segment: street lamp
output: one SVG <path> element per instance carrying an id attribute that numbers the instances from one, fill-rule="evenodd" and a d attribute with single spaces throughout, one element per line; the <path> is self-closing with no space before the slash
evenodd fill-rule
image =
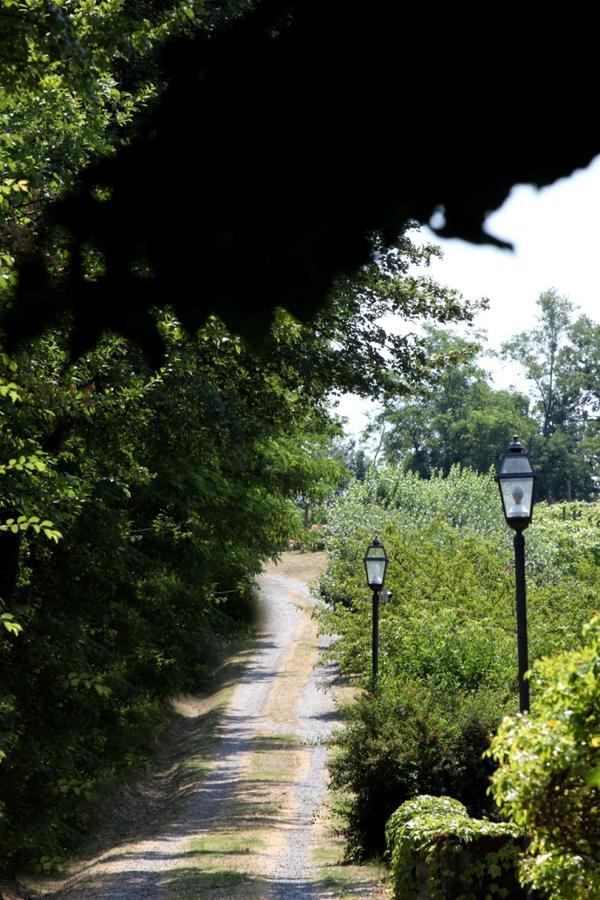
<path id="1" fill-rule="evenodd" d="M 375 537 L 372 543 L 367 549 L 364 559 L 367 583 L 372 592 L 373 603 L 372 612 L 372 688 L 374 694 L 377 690 L 378 662 L 379 626 L 379 605 L 380 593 L 383 588 L 388 560 L 385 550 L 379 538 Z"/>
<path id="2" fill-rule="evenodd" d="M 499 486 L 506 523 L 515 530 L 514 540 L 515 562 L 518 655 L 520 713 L 527 713 L 529 709 L 529 683 L 525 678 L 528 667 L 525 567 L 525 544 L 523 532 L 531 522 L 534 502 L 534 489 L 535 475 L 529 457 L 524 448 L 515 435 L 506 452 L 500 457 L 496 477 Z"/>

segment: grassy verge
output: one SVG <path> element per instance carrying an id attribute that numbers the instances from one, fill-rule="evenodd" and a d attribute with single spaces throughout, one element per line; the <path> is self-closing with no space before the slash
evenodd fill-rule
<path id="1" fill-rule="evenodd" d="M 116 845 L 152 837 L 168 830 L 171 820 L 179 813 L 217 758 L 220 741 L 219 730 L 233 691 L 254 651 L 254 641 L 247 641 L 236 646 L 214 671 L 205 693 L 177 698 L 170 703 L 160 727 L 161 737 L 159 748 L 147 770 L 130 779 L 115 784 L 99 803 L 92 835 L 77 861 L 67 861 L 51 875 L 30 873 L 19 876 L 18 888 L 27 895 L 31 892 L 51 893 L 78 885 L 82 874 L 101 863 Z M 0 889 L 10 892 L 16 887 L 9 883 L 0 885 Z"/>
<path id="2" fill-rule="evenodd" d="M 319 825 L 321 831 L 319 843 L 312 851 L 312 859 L 317 869 L 317 882 L 325 897 L 332 892 L 335 897 L 358 896 L 384 898 L 391 897 L 391 890 L 387 887 L 388 871 L 384 861 L 377 859 L 361 864 L 349 864 L 345 859 L 345 841 L 337 834 L 339 827 L 335 809 L 341 799 L 330 792 L 325 807 L 321 811 Z"/>

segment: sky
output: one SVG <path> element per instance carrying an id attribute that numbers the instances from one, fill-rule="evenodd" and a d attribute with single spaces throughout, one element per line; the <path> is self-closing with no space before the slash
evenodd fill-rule
<path id="1" fill-rule="evenodd" d="M 491 234 L 511 242 L 515 248 L 512 252 L 489 246 L 474 246 L 458 240 L 442 240 L 426 227 L 421 230 L 420 240 L 427 239 L 440 245 L 444 252 L 443 260 L 433 260 L 428 273 L 439 282 L 459 290 L 468 298 L 488 297 L 490 308 L 476 317 L 475 328 L 487 330 L 490 345 L 496 348 L 507 338 L 534 325 L 536 317 L 536 301 L 540 293 L 552 286 L 570 299 L 580 313 L 600 322 L 600 156 L 589 167 L 542 189 L 524 185 L 515 186 L 503 206 L 487 218 L 486 228 Z M 336 410 L 339 414 L 348 418 L 347 434 L 358 435 L 367 422 L 367 412 L 377 407 L 373 402 L 345 394 Z M 495 387 L 524 386 L 522 375 L 514 364 L 485 359 L 482 364 L 490 370 Z"/>

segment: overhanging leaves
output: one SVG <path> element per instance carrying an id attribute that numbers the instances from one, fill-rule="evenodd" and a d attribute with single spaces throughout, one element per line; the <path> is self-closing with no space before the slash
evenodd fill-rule
<path id="1" fill-rule="evenodd" d="M 131 143 L 113 158 L 87 170 L 75 190 L 53 207 L 40 246 L 49 246 L 55 228 L 67 232 L 70 254 L 65 274 L 51 275 L 47 254 L 40 252 L 21 262 L 18 298 L 5 321 L 12 342 L 37 332 L 66 308 L 75 314 L 74 350 L 89 346 L 107 326 L 140 341 L 155 357 L 161 345 L 149 311 L 155 304 L 171 303 L 184 326 L 194 329 L 216 311 L 229 327 L 250 338 L 263 335 L 274 307 L 281 305 L 305 321 L 320 307 L 337 277 L 354 272 L 369 259 L 369 233 L 378 232 L 389 246 L 410 218 L 425 222 L 441 206 L 447 221 L 440 234 L 503 245 L 483 230 L 485 214 L 501 205 L 514 183 L 547 184 L 590 162 L 600 145 L 583 130 L 570 98 L 574 86 L 594 83 L 585 68 L 594 57 L 578 32 L 578 61 L 567 70 L 552 56 L 569 41 L 569 25 L 548 23 L 545 35 L 538 17 L 520 17 L 518 35 L 508 17 L 478 22 L 456 11 L 398 7 L 379 0 L 368 5 L 270 0 L 213 37 L 177 38 L 163 55 L 162 72 L 167 88 Z M 81 252 L 90 247 L 104 259 L 104 275 L 86 281 Z"/>

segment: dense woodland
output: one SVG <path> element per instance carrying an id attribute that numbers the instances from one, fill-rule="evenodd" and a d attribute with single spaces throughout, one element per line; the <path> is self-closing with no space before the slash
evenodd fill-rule
<path id="1" fill-rule="evenodd" d="M 42 335 L 0 356 L 0 847 L 3 869 L 57 867 L 75 851 L 93 823 L 93 808 L 112 783 L 145 765 L 160 734 L 167 697 L 203 686 L 225 648 L 253 630 L 252 578 L 293 539 L 308 546 L 307 523 L 326 523 L 330 566 L 321 583 L 323 629 L 341 636 L 332 651 L 346 677 L 367 688 L 369 617 L 359 559 L 376 529 L 388 548 L 395 599 L 382 615 L 382 682 L 377 699 L 366 694 L 349 712 L 333 768 L 350 855 L 361 856 L 384 850 L 386 821 L 397 807 L 422 795 L 447 795 L 464 805 L 463 818 L 510 815 L 515 826 L 538 836 L 524 870 L 533 884 L 555 896 L 591 897 L 598 882 L 598 745 L 587 738 L 598 724 L 598 626 L 585 627 L 599 607 L 596 493 L 599 460 L 600 326 L 581 316 L 551 288 L 539 298 L 539 328 L 508 342 L 500 352 L 523 367 L 530 392 L 496 391 L 478 360 L 485 341 L 468 328 L 484 301 L 468 300 L 428 278 L 427 264 L 438 248 L 413 244 L 409 227 L 392 244 L 370 234 L 371 261 L 353 276 L 338 277 L 323 310 L 307 325 L 279 308 L 262 342 L 247 343 L 213 314 L 200 329 L 187 329 L 174 312 L 176 297 L 165 295 L 153 310 L 152 328 L 161 336 L 159 361 L 121 333 L 107 332 L 84 353 L 72 353 L 72 333 L 82 325 L 69 313 Z M 0 9 L 0 297 L 3 313 L 13 309 L 19 264 L 32 254 L 54 200 L 66 195 L 86 165 L 126 145 L 163 90 L 157 53 L 168 37 L 192 31 L 210 34 L 247 4 L 80 2 L 50 5 L 40 0 L 14 1 Z M 540 475 L 540 507 L 528 536 L 532 658 L 554 657 L 537 668 L 532 692 L 540 717 L 528 737 L 508 718 L 490 748 L 491 736 L 516 703 L 510 544 L 489 470 L 514 431 L 527 443 Z M 542 829 L 557 800 L 535 766 L 527 777 L 538 793 L 519 802 L 519 741 L 534 740 L 542 757 L 550 735 L 567 746 L 568 766 L 549 774 L 551 785 L 566 784 L 559 813 L 564 843 Z M 331 402 L 343 391 L 377 399 L 384 405 L 370 429 L 376 450 L 345 440 Z M 410 897 L 409 866 L 401 816 L 390 833 L 399 896 Z M 72 263 L 68 244 L 57 230 L 44 260 L 58 285 Z M 91 285 L 103 276 L 102 260 L 91 247 L 79 264 Z M 556 672 L 576 672 L 572 705 L 556 695 Z M 401 335 L 385 333 L 379 321 L 393 313 L 407 325 Z M 185 191 L 177 172 L 157 172 L 173 192 Z M 511 844 L 500 869 L 513 871 L 517 855 Z"/>

